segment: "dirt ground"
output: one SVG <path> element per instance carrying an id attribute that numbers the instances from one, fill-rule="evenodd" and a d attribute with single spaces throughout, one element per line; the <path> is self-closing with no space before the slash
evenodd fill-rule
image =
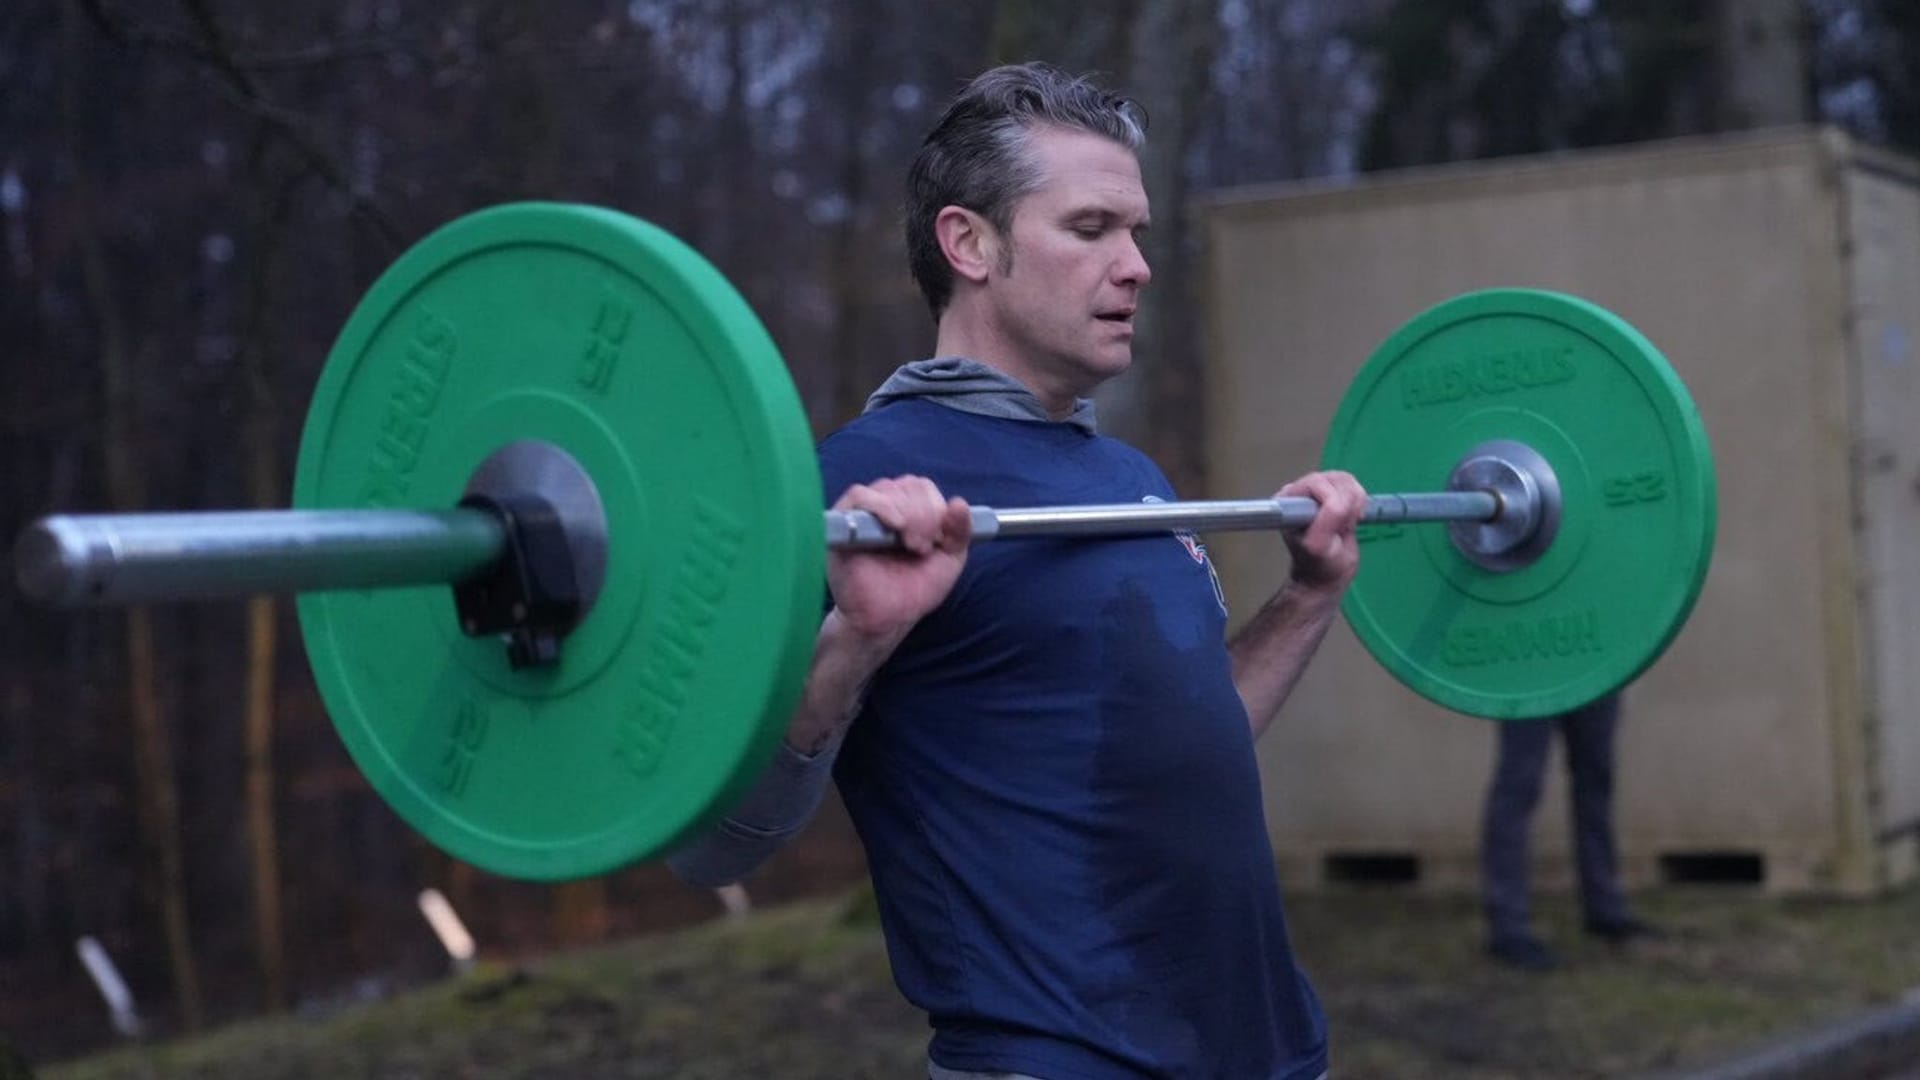
<path id="1" fill-rule="evenodd" d="M 1388 889 L 1293 898 L 1290 905 L 1297 948 L 1328 1008 L 1337 1074 L 1344 1078 L 1443 1076 L 1476 1079 L 1628 1075 L 1718 1061 L 1780 1035 L 1894 1001 L 1920 980 L 1920 889 L 1873 901 L 1815 903 L 1701 888 L 1641 896 L 1641 909 L 1671 931 L 1666 939 L 1621 950 L 1581 938 L 1571 907 L 1548 900 L 1541 926 L 1568 962 L 1562 970 L 1537 976 L 1494 967 L 1481 955 L 1478 913 L 1471 898 L 1437 898 Z M 150 1077 L 672 1077 L 688 1080 L 772 1076 L 801 1080 L 915 1076 L 924 1060 L 925 1022 L 893 989 L 867 893 L 858 890 L 836 899 L 798 903 L 694 928 L 511 965 L 494 964 L 414 993 L 352 1007 L 324 1019 L 278 1019 L 235 1026 L 200 1039 L 41 1067 L 48 1080 Z"/>

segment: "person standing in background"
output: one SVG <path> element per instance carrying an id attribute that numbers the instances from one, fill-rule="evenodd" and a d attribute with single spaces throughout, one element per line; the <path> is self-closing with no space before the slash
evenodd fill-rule
<path id="1" fill-rule="evenodd" d="M 1529 839 L 1532 816 L 1541 796 L 1553 733 L 1560 732 L 1566 750 L 1576 868 L 1585 932 L 1613 944 L 1662 935 L 1660 929 L 1632 915 L 1618 880 L 1616 847 L 1612 816 L 1616 731 L 1620 710 L 1620 694 L 1616 691 L 1580 708 L 1541 720 L 1499 724 L 1497 759 L 1484 811 L 1481 854 L 1489 955 L 1501 963 L 1524 970 L 1543 971 L 1559 967 L 1558 955 L 1531 930 Z"/>

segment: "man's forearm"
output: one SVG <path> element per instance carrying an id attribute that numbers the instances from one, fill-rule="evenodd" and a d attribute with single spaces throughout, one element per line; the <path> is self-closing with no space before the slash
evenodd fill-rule
<path id="1" fill-rule="evenodd" d="M 1290 583 L 1273 596 L 1229 644 L 1233 680 L 1245 706 L 1254 735 L 1257 739 L 1268 727 L 1306 668 L 1338 613 L 1341 591 Z"/>
<path id="2" fill-rule="evenodd" d="M 786 732 L 786 744 L 799 753 L 813 755 L 835 745 L 857 712 L 871 679 L 904 639 L 906 631 L 883 637 L 872 637 L 853 630 L 839 617 L 838 610 L 829 613 L 817 634 L 813 660 L 802 697 Z"/>

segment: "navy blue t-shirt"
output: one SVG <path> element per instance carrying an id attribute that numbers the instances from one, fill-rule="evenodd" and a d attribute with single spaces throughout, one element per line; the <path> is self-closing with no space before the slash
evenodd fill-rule
<path id="1" fill-rule="evenodd" d="M 1161 1077 L 1310 1080 L 1326 1069 L 1325 1018 L 1291 951 L 1264 818 L 1251 734 L 1223 643 L 1226 613 L 1202 546 L 1166 532 L 1128 540 L 1012 539 L 975 546 L 951 596 L 919 625 L 874 679 L 834 770 L 844 801 L 866 846 L 895 977 L 905 997 L 930 1014 L 933 1059 L 949 1069 L 1023 1072 L 1054 1080 Z M 1136 449 L 1069 425 L 975 415 L 911 399 L 868 414 L 826 439 L 819 450 L 829 500 L 854 483 L 915 472 L 977 505 L 1012 507 L 1173 499 L 1166 478 Z"/>

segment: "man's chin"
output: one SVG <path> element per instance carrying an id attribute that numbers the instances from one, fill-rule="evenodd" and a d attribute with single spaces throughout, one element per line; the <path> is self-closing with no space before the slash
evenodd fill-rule
<path id="1" fill-rule="evenodd" d="M 1121 353 L 1104 353 L 1088 356 L 1084 355 L 1075 362 L 1077 370 L 1086 384 L 1077 391 L 1077 396 L 1087 396 L 1103 384 L 1126 373 L 1130 369 L 1132 362 L 1131 350 Z"/>

